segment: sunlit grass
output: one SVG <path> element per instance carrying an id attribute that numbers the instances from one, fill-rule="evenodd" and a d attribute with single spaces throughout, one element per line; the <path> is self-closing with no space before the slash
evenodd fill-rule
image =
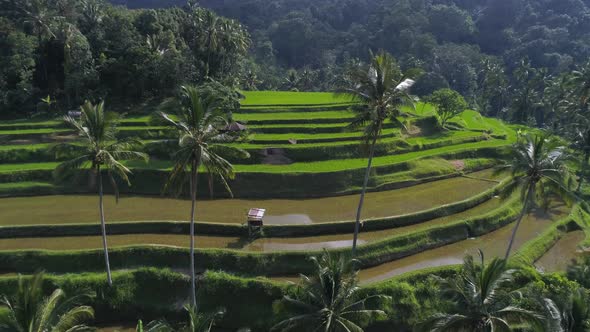
<path id="1" fill-rule="evenodd" d="M 337 96 L 329 92 L 299 92 L 277 91 L 243 91 L 243 93 L 246 98 L 242 100 L 241 104 L 245 106 L 258 105 L 308 105 L 344 103 L 351 103 L 351 98 L 344 96 Z"/>

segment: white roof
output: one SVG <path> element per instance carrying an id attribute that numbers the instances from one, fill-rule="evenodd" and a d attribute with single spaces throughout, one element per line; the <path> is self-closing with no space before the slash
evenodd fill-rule
<path id="1" fill-rule="evenodd" d="M 256 208 L 251 208 L 248 213 L 248 219 L 251 220 L 261 220 L 264 216 L 266 209 Z"/>

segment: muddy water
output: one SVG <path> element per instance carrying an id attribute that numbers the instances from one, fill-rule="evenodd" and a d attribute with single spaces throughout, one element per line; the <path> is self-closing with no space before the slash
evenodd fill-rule
<path id="1" fill-rule="evenodd" d="M 242 238 L 236 237 L 208 236 L 197 236 L 196 242 L 197 248 L 216 248 L 239 249 L 258 252 L 264 252 L 292 250 L 319 250 L 325 248 L 351 247 L 352 243 L 352 234 L 346 234 L 334 235 L 294 238 L 266 238 L 258 239 L 252 242 Z M 101 248 L 102 242 L 100 236 L 80 236 L 78 237 L 26 238 L 8 239 L 0 239 L 0 250 L 33 249 L 62 250 L 88 249 Z M 381 231 L 361 232 L 359 238 L 359 244 L 380 240 L 397 234 L 414 231 L 420 228 L 436 225 L 442 225 L 450 222 L 484 214 L 497 208 L 503 203 L 497 197 L 492 199 L 469 210 L 449 216 L 434 219 L 420 224 Z M 129 235 L 110 235 L 108 239 L 110 247 L 133 245 L 144 245 L 149 244 L 188 247 L 189 239 L 187 235 L 155 234 L 131 234 Z"/>
<path id="2" fill-rule="evenodd" d="M 457 264 L 461 264 L 464 256 L 468 254 L 476 255 L 478 248 L 482 250 L 487 260 L 493 257 L 503 257 L 514 225 L 513 223 L 498 230 L 477 238 L 470 239 L 427 251 L 361 271 L 360 278 L 362 283 L 368 283 L 380 281 L 408 272 L 433 267 Z M 516 251 L 526 242 L 536 237 L 552 224 L 551 222 L 559 219 L 567 214 L 568 209 L 562 205 L 548 211 L 536 211 L 526 216 L 522 222 L 516 237 L 512 253 Z"/>
<path id="3" fill-rule="evenodd" d="M 253 207 L 266 208 L 268 213 L 264 221 L 268 224 L 300 224 L 347 220 L 354 220 L 358 195 L 346 196 L 297 200 L 251 200 L 227 199 L 199 201 L 197 205 L 197 219 L 202 221 L 232 223 L 244 223 L 247 210 Z M 496 185 L 498 183 L 470 178 L 458 177 L 391 191 L 367 193 L 362 218 L 374 218 L 411 213 L 466 199 Z M 70 196 L 48 196 L 9 198 L 0 199 L 0 225 L 87 223 L 96 222 L 98 218 L 97 205 L 97 197 L 89 195 Z M 105 201 L 106 220 L 115 221 L 161 220 L 187 220 L 190 209 L 190 201 L 157 197 L 132 197 L 122 198 L 117 206 L 113 197 L 108 197 Z M 487 170 L 470 174 L 474 177 L 488 178 L 492 177 L 492 170 Z"/>
<path id="4" fill-rule="evenodd" d="M 313 250 L 325 248 L 336 248 L 352 246 L 352 227 L 351 234 L 328 235 L 320 236 L 292 238 L 267 238 L 259 239 L 247 245 L 244 249 L 255 251 L 301 250 Z M 379 231 L 363 232 L 359 233 L 359 244 L 377 241 L 398 234 L 414 231 L 420 228 L 446 224 L 453 221 L 464 219 L 471 217 L 485 214 L 501 206 L 503 202 L 497 198 L 493 198 L 473 208 L 460 213 L 438 218 L 415 225 L 407 226 Z"/>
<path id="5" fill-rule="evenodd" d="M 535 263 L 535 266 L 540 269 L 547 272 L 552 272 L 565 271 L 568 265 L 582 253 L 577 246 L 585 239 L 585 233 L 582 231 L 574 231 L 564 235 L 556 244 Z"/>

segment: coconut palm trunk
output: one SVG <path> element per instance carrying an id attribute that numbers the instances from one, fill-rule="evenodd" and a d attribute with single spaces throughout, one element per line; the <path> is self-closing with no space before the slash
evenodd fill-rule
<path id="1" fill-rule="evenodd" d="M 107 241 L 106 226 L 104 214 L 103 199 L 103 187 L 102 176 L 100 166 L 98 164 L 96 168 L 97 172 L 98 180 L 99 202 L 99 211 L 101 224 L 101 228 L 103 247 L 106 268 L 107 274 L 107 278 L 109 286 L 112 286 L 112 278 L 110 266 L 110 262 L 109 258 Z"/>
<path id="2" fill-rule="evenodd" d="M 527 211 L 534 186 L 535 185 L 530 185 L 530 187 L 527 191 L 527 193 L 523 203 L 523 207 L 521 212 L 515 225 L 512 232 L 507 250 L 504 258 L 506 261 L 509 257 L 515 240 L 516 234 L 521 223 Z"/>
<path id="3" fill-rule="evenodd" d="M 584 153 L 584 159 L 582 163 L 581 172 L 578 184 L 576 189 L 576 193 L 580 194 L 582 186 L 585 174 L 586 174 L 586 170 L 588 169 L 588 162 L 590 158 L 590 151 Z"/>
<path id="4" fill-rule="evenodd" d="M 190 229 L 190 263 L 191 285 L 191 303 L 194 309 L 196 306 L 196 282 L 195 259 L 195 222 L 196 204 L 197 184 L 198 162 L 194 161 L 191 166 L 190 188 L 191 192 L 191 206 Z"/>
<path id="5" fill-rule="evenodd" d="M 354 234 L 353 239 L 352 253 L 353 257 L 356 253 L 356 250 L 358 237 L 360 226 L 360 222 L 361 214 L 369 178 L 372 164 L 372 161 L 374 154 L 375 147 L 378 135 L 374 135 L 370 148 L 369 156 L 362 189 L 356 215 Z"/>

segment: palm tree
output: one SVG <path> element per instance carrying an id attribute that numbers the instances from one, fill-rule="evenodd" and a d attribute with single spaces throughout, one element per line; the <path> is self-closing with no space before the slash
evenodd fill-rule
<path id="1" fill-rule="evenodd" d="M 543 318 L 540 314 L 511 305 L 511 294 L 516 287 L 514 283 L 514 277 L 515 270 L 508 269 L 505 260 L 496 258 L 486 265 L 484 263 L 483 255 L 480 251 L 481 263 L 476 265 L 472 256 L 465 256 L 462 271 L 456 276 L 450 279 L 436 278 L 440 288 L 441 296 L 452 301 L 452 309 L 447 312 L 437 313 L 417 328 L 422 331 L 440 332 L 447 331 L 511 331 L 515 325 L 541 326 Z"/>
<path id="2" fill-rule="evenodd" d="M 15 294 L 11 297 L 4 296 L 0 301 L 0 305 L 5 306 L 8 310 L 7 315 L 0 316 L 0 331 L 39 332 L 69 332 L 90 331 L 95 330 L 88 327 L 83 323 L 94 318 L 94 312 L 92 308 L 83 304 L 88 302 L 91 298 L 91 294 L 82 292 L 74 296 L 68 296 L 62 289 L 57 289 L 48 297 L 43 297 L 43 273 L 38 273 L 30 278 L 19 276 Z"/>
<path id="3" fill-rule="evenodd" d="M 189 306 L 185 306 L 185 310 L 189 313 L 189 324 L 181 331 L 186 332 L 210 332 L 216 320 L 220 318 L 225 314 L 225 310 L 219 310 L 213 313 L 202 313 L 198 312 L 196 307 Z"/>
<path id="4" fill-rule="evenodd" d="M 132 172 L 119 161 L 124 160 L 147 160 L 148 156 L 144 153 L 131 150 L 139 142 L 131 139 L 125 140 L 117 140 L 116 135 L 119 118 L 118 114 L 104 112 L 104 102 L 94 105 L 87 101 L 81 106 L 81 118 L 77 120 L 68 115 L 64 117 L 65 123 L 77 131 L 82 140 L 82 150 L 78 142 L 74 144 L 62 144 L 57 147 L 58 153 L 62 148 L 66 148 L 70 151 L 77 151 L 78 155 L 73 159 L 62 163 L 55 168 L 55 173 L 58 178 L 63 178 L 76 170 L 90 166 L 91 176 L 97 176 L 99 203 L 99 213 L 101 226 L 103 247 L 104 252 L 108 283 L 112 286 L 112 280 L 108 252 L 103 202 L 103 190 L 102 169 L 106 171 L 118 201 L 118 187 L 115 179 L 115 175 L 130 185 L 128 175 Z"/>
<path id="5" fill-rule="evenodd" d="M 205 32 L 203 36 L 203 42 L 206 46 L 205 78 L 209 78 L 210 68 L 210 64 L 211 52 L 218 49 L 220 43 L 221 23 L 221 19 L 210 11 L 205 11 L 203 17 L 199 18 L 205 26 Z"/>
<path id="6" fill-rule="evenodd" d="M 576 191 L 579 194 L 581 190 L 584 177 L 586 177 L 589 164 L 590 154 L 590 121 L 586 120 L 582 121 L 587 125 L 581 126 L 574 131 L 575 135 L 573 142 L 574 146 L 577 150 L 582 152 L 582 157 L 580 161 L 580 174 Z"/>
<path id="7" fill-rule="evenodd" d="M 576 282 L 585 288 L 590 289 L 590 255 L 583 255 L 577 259 L 572 261 L 570 265 L 567 268 L 567 278 Z"/>
<path id="8" fill-rule="evenodd" d="M 163 111 L 159 114 L 177 130 L 179 148 L 174 155 L 174 165 L 165 189 L 176 188 L 179 194 L 187 177 L 187 168 L 189 172 L 190 195 L 191 199 L 190 230 L 190 260 L 191 282 L 191 304 L 196 309 L 196 281 L 194 256 L 195 234 L 195 220 L 198 172 L 201 167 L 207 171 L 209 178 L 218 177 L 230 194 L 232 193 L 226 179 L 232 179 L 234 175 L 233 167 L 227 160 L 223 158 L 222 154 L 233 154 L 245 157 L 249 156 L 246 151 L 222 144 L 233 141 L 234 137 L 224 130 L 228 123 L 227 116 L 222 113 L 218 106 L 218 98 L 204 96 L 196 86 L 182 86 L 182 97 L 168 101 L 164 107 L 174 109 L 176 113 L 177 121 Z"/>
<path id="9" fill-rule="evenodd" d="M 356 249 L 359 230 L 361 213 L 371 168 L 376 143 L 381 134 L 384 123 L 388 120 L 401 126 L 404 126 L 397 118 L 403 115 L 402 106 L 409 104 L 413 105 L 412 99 L 408 93 L 409 88 L 415 83 L 411 78 L 405 78 L 395 60 L 389 53 L 381 52 L 372 57 L 369 66 L 356 66 L 348 73 L 349 77 L 346 81 L 351 82 L 351 86 L 345 87 L 338 92 L 351 96 L 351 97 L 360 104 L 352 109 L 357 113 L 354 121 L 350 124 L 350 128 L 357 128 L 364 127 L 364 142 L 369 145 L 369 156 L 359 203 L 357 210 L 352 251 L 354 256 Z"/>
<path id="10" fill-rule="evenodd" d="M 557 332 L 586 332 L 590 330 L 590 299 L 585 289 L 581 287 L 568 294 L 566 298 L 555 300 L 547 299 L 544 300 L 546 309 L 548 314 L 547 316 L 553 318 L 547 321 L 548 323 L 547 330 Z"/>
<path id="11" fill-rule="evenodd" d="M 572 177 L 570 171 L 565 162 L 569 157 L 558 141 L 543 131 L 542 133 L 536 135 L 524 134 L 512 148 L 513 158 L 512 162 L 508 167 L 511 173 L 511 183 L 502 194 L 507 197 L 517 190 L 520 190 L 520 198 L 523 206 L 512 233 L 504 259 L 508 259 L 514 242 L 517 231 L 524 216 L 536 201 L 547 200 L 550 194 L 554 194 L 568 203 L 572 200 L 573 196 L 570 189 Z"/>
<path id="12" fill-rule="evenodd" d="M 579 103 L 583 106 L 587 106 L 590 100 L 590 61 L 582 67 L 572 72 L 570 82 L 574 89 L 573 93 L 578 97 Z"/>
<path id="13" fill-rule="evenodd" d="M 185 310 L 189 313 L 189 323 L 176 331 L 182 332 L 210 332 L 216 320 L 222 317 L 226 312 L 222 309 L 221 309 L 213 313 L 201 313 L 191 306 L 184 306 Z M 151 322 L 144 327 L 143 322 L 139 320 L 136 328 L 136 332 L 173 332 L 176 330 L 165 321 L 157 320 Z"/>
<path id="14" fill-rule="evenodd" d="M 358 271 L 354 269 L 355 261 L 342 256 L 338 257 L 331 255 L 327 250 L 319 258 L 312 256 L 312 261 L 316 267 L 313 276 L 301 276 L 300 286 L 297 290 L 296 299 L 285 295 L 283 302 L 286 308 L 292 309 L 295 315 L 275 325 L 271 330 L 276 331 L 323 331 L 328 332 L 363 331 L 358 322 L 374 316 L 384 314 L 382 310 L 375 310 L 367 308 L 366 301 L 375 298 L 388 298 L 384 296 L 373 295 L 375 296 L 360 297 L 358 283 Z"/>

